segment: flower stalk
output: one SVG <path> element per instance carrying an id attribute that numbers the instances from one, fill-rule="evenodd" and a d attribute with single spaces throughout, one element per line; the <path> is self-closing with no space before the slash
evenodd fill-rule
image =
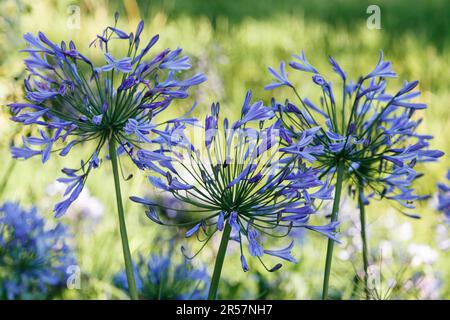
<path id="1" fill-rule="evenodd" d="M 9 179 L 13 172 L 16 165 L 16 161 L 11 161 L 8 167 L 5 171 L 5 174 L 2 180 L 1 182 L 0 180 L 0 197 L 1 197 L 9 181 Z"/>
<path id="2" fill-rule="evenodd" d="M 214 270 L 208 295 L 208 300 L 215 300 L 217 295 L 218 286 L 225 257 L 227 247 L 231 231 L 231 226 L 228 222 L 224 229 L 220 245 L 219 250 L 217 254 Z"/>
<path id="3" fill-rule="evenodd" d="M 113 172 L 117 205 L 119 221 L 120 232 L 123 252 L 125 264 L 126 274 L 128 283 L 129 293 L 132 300 L 137 300 L 138 297 L 131 256 L 128 239 L 125 219 L 121 193 L 116 148 L 114 139 L 109 139 L 109 154 L 111 161 Z"/>
<path id="4" fill-rule="evenodd" d="M 338 220 L 338 215 L 343 182 L 344 168 L 344 160 L 339 160 L 337 164 L 336 188 L 332 211 L 331 222 L 334 222 Z M 334 244 L 334 240 L 330 239 L 328 241 L 326 258 L 324 276 L 323 283 L 322 300 L 327 299 L 328 295 L 329 281 L 331 269 L 333 254 Z"/>
<path id="5" fill-rule="evenodd" d="M 359 188 L 358 192 L 358 196 L 360 215 L 361 232 L 362 248 L 362 253 L 364 273 L 364 287 L 366 298 L 369 301 L 370 297 L 368 286 L 368 251 L 366 231 L 366 222 L 365 209 L 363 189 L 363 185 L 361 183 L 358 188 Z"/>

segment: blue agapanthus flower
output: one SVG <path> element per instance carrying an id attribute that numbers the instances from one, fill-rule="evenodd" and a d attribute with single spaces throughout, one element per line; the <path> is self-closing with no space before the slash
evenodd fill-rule
<path id="1" fill-rule="evenodd" d="M 28 211 L 21 208 L 18 203 L 7 202 L 0 206 L 0 299 L 50 299 L 58 297 L 62 290 L 66 288 L 66 282 L 68 278 L 68 267 L 76 264 L 74 253 L 68 243 L 70 236 L 66 228 L 60 222 L 53 228 L 49 227 L 44 219 L 35 208 Z"/>
<path id="2" fill-rule="evenodd" d="M 438 186 L 438 210 L 445 214 L 446 218 L 450 221 L 450 175 L 450 169 L 449 169 L 446 176 L 447 182 L 448 183 L 439 183 Z"/>
<path id="3" fill-rule="evenodd" d="M 335 240 L 336 222 L 325 226 L 315 226 L 308 223 L 309 218 L 315 211 L 313 204 L 315 199 L 330 199 L 333 189 L 318 179 L 319 172 L 308 167 L 305 162 L 315 160 L 311 154 L 315 147 L 310 148 L 313 132 L 308 132 L 303 141 L 304 150 L 298 154 L 277 151 L 282 138 L 279 134 L 281 121 L 277 121 L 266 127 L 264 122 L 274 117 L 274 112 L 260 101 L 252 103 L 250 91 L 245 98 L 240 119 L 230 125 L 227 117 L 221 121 L 219 114 L 220 107 L 218 103 L 212 104 L 211 114 L 206 117 L 202 143 L 196 146 L 184 141 L 185 152 L 173 152 L 172 166 L 160 171 L 160 176 L 150 175 L 149 182 L 157 188 L 171 193 L 174 198 L 191 206 L 191 209 L 173 209 L 185 215 L 184 226 L 189 226 L 185 237 L 196 236 L 204 242 L 203 248 L 217 231 L 229 236 L 240 244 L 242 269 L 249 270 L 246 257 L 248 254 L 259 259 L 266 269 L 272 271 L 279 269 L 281 264 L 268 269 L 263 261 L 263 256 L 272 256 L 292 262 L 296 261 L 291 252 L 294 244 L 289 242 L 285 248 L 274 250 L 266 248 L 263 243 L 268 237 L 280 238 L 288 235 L 292 229 L 304 228 L 316 231 Z M 132 196 L 133 201 L 149 206 L 147 217 L 159 224 L 173 224 L 158 216 L 156 208 L 162 205 L 150 200 Z M 256 129 L 251 123 L 259 125 Z"/>
<path id="4" fill-rule="evenodd" d="M 279 74 L 269 67 L 270 74 L 275 75 L 275 81 L 265 87 L 271 89 L 284 86 L 292 89 L 298 103 L 287 100 L 283 103 L 277 103 L 274 110 L 282 124 L 281 129 L 286 138 L 282 151 L 293 154 L 302 154 L 304 147 L 303 143 L 305 132 L 314 131 L 309 147 L 319 148 L 310 152 L 317 160 L 313 165 L 325 175 L 335 175 L 338 162 L 343 162 L 345 178 L 353 186 L 363 186 L 365 191 L 364 200 L 367 204 L 369 198 L 375 196 L 395 200 L 405 208 L 414 209 L 413 201 L 426 198 L 414 193 L 412 182 L 423 175 L 415 170 L 416 163 L 435 161 L 444 154 L 438 150 L 430 149 L 430 141 L 433 137 L 426 134 L 419 133 L 417 129 L 422 121 L 417 111 L 426 108 L 425 104 L 414 101 L 421 94 L 417 89 L 418 81 L 404 82 L 399 91 L 389 93 L 387 79 L 396 77 L 390 62 L 384 60 L 382 52 L 378 62 L 372 71 L 353 82 L 335 60 L 331 56 L 329 61 L 333 70 L 340 80 L 340 91 L 336 92 L 331 81 L 310 64 L 303 51 L 300 56 L 294 55 L 295 60 L 289 63 L 290 67 L 310 74 L 313 82 L 319 90 L 319 97 L 315 100 L 303 96 L 300 90 L 288 80 L 285 65 L 281 63 Z"/>
<path id="5" fill-rule="evenodd" d="M 138 261 L 134 265 L 137 289 L 140 299 L 155 300 L 194 300 L 205 299 L 209 282 L 209 276 L 206 267 L 195 267 L 188 261 L 184 259 L 182 263 L 177 263 L 173 253 L 175 253 L 173 241 L 170 241 L 169 249 L 158 254 L 151 254 L 147 260 L 140 254 Z M 125 291 L 128 291 L 128 285 L 125 270 L 123 270 L 114 275 L 113 280 L 115 285 Z"/>
<path id="6" fill-rule="evenodd" d="M 13 158 L 24 159 L 40 155 L 43 163 L 47 162 L 53 152 L 62 157 L 67 156 L 75 146 L 90 141 L 96 144 L 87 160 L 82 161 L 79 168 L 62 170 L 66 176 L 58 181 L 67 184 L 66 198 L 55 206 L 55 215 L 58 217 L 64 214 L 72 202 L 77 199 L 91 170 L 97 168 L 101 163 L 101 156 L 104 144 L 118 146 L 117 154 L 127 154 L 138 167 L 152 169 L 155 163 L 164 163 L 167 158 L 163 156 L 159 146 L 161 142 L 167 140 L 174 128 L 181 128 L 192 120 L 186 116 L 166 122 L 157 121 L 156 117 L 170 106 L 174 100 L 188 98 L 188 89 L 201 83 L 207 79 L 201 74 L 184 75 L 191 67 L 188 57 L 183 56 L 180 48 L 173 50 L 166 49 L 153 55 L 149 54 L 159 37 L 155 36 L 142 47 L 141 39 L 144 23 L 140 21 L 134 34 L 123 31 L 116 27 L 118 15 L 113 26 L 108 26 L 91 44 L 100 48 L 104 56 L 104 62 L 96 64 L 78 50 L 73 42 L 56 44 L 40 31 L 37 36 L 27 33 L 24 37 L 28 45 L 23 51 L 30 55 L 24 60 L 28 76 L 24 83 L 27 102 L 9 104 L 13 114 L 12 120 L 27 126 L 32 125 L 40 128 L 39 136 L 23 137 L 23 146 L 11 148 Z M 115 44 L 128 47 L 125 56 L 117 56 L 112 50 Z"/>

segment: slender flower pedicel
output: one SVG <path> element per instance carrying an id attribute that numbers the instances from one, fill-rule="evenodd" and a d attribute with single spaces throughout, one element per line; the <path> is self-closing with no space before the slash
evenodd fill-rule
<path id="1" fill-rule="evenodd" d="M 43 163 L 47 162 L 53 152 L 62 157 L 67 156 L 76 145 L 92 142 L 96 144 L 87 160 L 82 161 L 79 168 L 61 170 L 67 176 L 58 180 L 68 186 L 65 193 L 66 198 L 54 206 L 55 217 L 61 217 L 79 196 L 91 171 L 100 166 L 102 153 L 105 149 L 112 164 L 116 194 L 122 243 L 131 297 L 136 299 L 136 293 L 120 189 L 118 156 L 126 155 L 141 169 L 147 168 L 151 170 L 157 162 L 163 166 L 167 159 L 160 150 L 160 144 L 166 140 L 174 128 L 183 127 L 185 122 L 189 123 L 190 118 L 181 118 L 163 122 L 156 121 L 155 117 L 169 107 L 174 100 L 186 98 L 188 88 L 199 84 L 207 79 L 200 73 L 188 78 L 179 76 L 186 70 L 190 69 L 189 58 L 181 55 L 181 49 L 172 50 L 166 49 L 155 55 L 149 56 L 150 50 L 158 40 L 157 34 L 140 50 L 141 35 L 144 23 L 140 22 L 135 33 L 126 33 L 116 27 L 118 17 L 116 13 L 115 25 L 107 27 L 91 44 L 100 48 L 106 60 L 97 66 L 78 50 L 72 41 L 58 45 L 52 42 L 40 31 L 37 37 L 27 32 L 24 37 L 29 46 L 22 51 L 29 53 L 29 57 L 24 61 L 29 75 L 25 82 L 27 103 L 14 103 L 9 105 L 14 115 L 11 120 L 27 125 L 34 125 L 40 128 L 40 136 L 24 137 L 22 147 L 11 147 L 13 158 L 24 159 L 40 155 Z M 128 47 L 127 56 L 121 58 L 112 54 L 113 39 Z"/>
<path id="2" fill-rule="evenodd" d="M 266 86 L 266 90 L 288 86 L 299 100 L 299 106 L 287 100 L 284 104 L 279 103 L 275 109 L 287 136 L 292 140 L 282 150 L 295 154 L 302 152 L 302 140 L 305 131 L 319 128 L 313 137 L 312 146 L 322 146 L 321 153 L 313 152 L 312 155 L 317 158 L 316 168 L 321 171 L 323 176 L 332 176 L 336 187 L 331 222 L 337 221 L 341 193 L 344 182 L 348 182 L 350 187 L 358 193 L 358 201 L 360 210 L 361 232 L 363 243 L 363 258 L 366 283 L 368 262 L 366 233 L 365 228 L 365 207 L 369 202 L 369 198 L 376 196 L 394 200 L 407 209 L 414 209 L 413 201 L 426 198 L 413 193 L 412 182 L 423 175 L 414 170 L 416 163 L 435 161 L 444 154 L 440 150 L 429 150 L 429 142 L 433 137 L 428 135 L 420 134 L 416 130 L 422 121 L 416 111 L 427 108 L 425 104 L 411 101 L 421 94 L 415 90 L 419 81 L 407 82 L 394 94 L 387 93 L 387 79 L 397 77 L 391 68 L 391 63 L 383 60 L 382 52 L 376 66 L 369 74 L 360 77 L 356 83 L 348 79 L 347 75 L 335 60 L 330 57 L 329 62 L 342 83 L 341 95 L 336 96 L 332 84 L 314 67 L 308 62 L 303 51 L 300 56 L 294 55 L 295 60 L 288 64 L 291 68 L 311 74 L 313 83 L 320 89 L 320 101 L 313 101 L 300 95 L 300 91 L 290 82 L 283 61 L 278 72 L 269 67 L 270 73 L 275 77 L 275 81 Z M 324 278 L 323 299 L 327 297 L 334 242 L 329 241 L 328 245 Z M 418 216 L 404 213 L 413 217 Z"/>
<path id="3" fill-rule="evenodd" d="M 297 262 L 291 253 L 294 243 L 290 243 L 283 249 L 275 250 L 264 248 L 263 242 L 266 237 L 281 238 L 287 236 L 292 229 L 304 228 L 316 231 L 334 240 L 334 232 L 337 222 L 324 226 L 315 226 L 308 224 L 309 216 L 314 213 L 313 204 L 314 199 L 331 199 L 332 188 L 318 180 L 318 171 L 307 167 L 305 162 L 315 160 L 310 154 L 309 144 L 312 140 L 313 131 L 304 136 L 305 151 L 300 155 L 281 152 L 277 150 L 281 138 L 278 134 L 280 120 L 264 128 L 264 122 L 274 117 L 274 112 L 260 101 L 251 104 L 251 92 L 245 98 L 240 119 L 230 126 L 227 117 L 221 123 L 219 115 L 220 104 L 212 104 L 211 114 L 206 117 L 202 146 L 195 146 L 185 141 L 185 153 L 173 152 L 173 166 L 159 173 L 162 177 L 150 176 L 149 180 L 153 186 L 172 193 L 173 197 L 191 206 L 190 210 L 174 210 L 185 213 L 186 218 L 193 217 L 183 225 L 191 227 L 186 231 L 186 237 L 196 236 L 203 241 L 202 249 L 216 232 L 222 232 L 222 238 L 217 256 L 208 296 L 209 300 L 216 298 L 219 280 L 229 240 L 231 239 L 239 243 L 241 264 L 244 271 L 248 271 L 247 255 L 256 257 L 268 271 L 275 271 L 281 267 L 280 262 L 270 269 L 264 261 L 265 256 L 272 256 L 292 262 Z M 149 206 L 147 216 L 156 223 L 170 225 L 157 214 L 156 208 L 161 206 L 154 201 L 132 196 L 133 201 Z M 251 128 L 251 123 L 259 124 L 259 129 Z"/>
<path id="4" fill-rule="evenodd" d="M 38 212 L 35 207 L 28 211 L 20 207 L 18 203 L 7 202 L 0 206 L 0 299 L 46 299 L 57 298 L 65 287 L 69 274 L 67 273 L 70 266 L 76 265 L 75 255 L 68 243 L 70 236 L 66 228 L 60 222 L 53 228 L 49 227 L 45 220 Z"/>

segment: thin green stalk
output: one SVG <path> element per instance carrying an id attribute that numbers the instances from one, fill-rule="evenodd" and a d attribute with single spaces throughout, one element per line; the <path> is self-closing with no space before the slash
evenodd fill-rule
<path id="1" fill-rule="evenodd" d="M 339 160 L 336 167 L 337 173 L 335 193 L 332 212 L 331 218 L 331 222 L 337 222 L 340 203 L 340 199 L 342 190 L 343 179 L 344 169 L 344 160 Z M 322 300 L 327 299 L 328 295 L 329 280 L 330 276 L 332 261 L 334 245 L 334 241 L 330 239 L 328 241 L 326 259 L 324 275 L 323 283 Z"/>
<path id="2" fill-rule="evenodd" d="M 127 278 L 129 291 L 131 299 L 137 300 L 138 298 L 133 267 L 129 245 L 124 214 L 121 192 L 120 183 L 118 164 L 116 150 L 116 144 L 112 137 L 109 141 L 109 153 L 112 165 L 114 180 L 116 196 L 120 230 L 122 245 L 123 252 L 125 263 L 126 274 Z"/>
<path id="3" fill-rule="evenodd" d="M 231 231 L 231 227 L 229 223 L 226 223 L 217 255 L 214 269 L 210 287 L 208 295 L 208 300 L 215 300 L 217 295 L 218 286 L 224 260 L 229 239 Z"/>
<path id="4" fill-rule="evenodd" d="M 360 183 L 359 188 L 359 193 L 358 197 L 359 201 L 360 217 L 361 230 L 362 248 L 362 252 L 364 272 L 364 287 L 367 300 L 371 299 L 370 298 L 368 286 L 368 250 L 366 232 L 366 226 L 365 205 L 363 199 L 363 187 Z"/>
<path id="5" fill-rule="evenodd" d="M 1 197 L 8 183 L 9 179 L 11 175 L 14 170 L 15 164 L 16 166 L 17 161 L 13 160 L 14 161 L 11 161 L 8 167 L 5 171 L 5 174 L 2 181 L 0 183 L 0 197 Z"/>

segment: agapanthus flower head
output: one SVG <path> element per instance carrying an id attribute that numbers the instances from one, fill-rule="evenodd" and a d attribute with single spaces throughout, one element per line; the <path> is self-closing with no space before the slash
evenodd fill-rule
<path id="1" fill-rule="evenodd" d="M 287 101 L 275 105 L 274 110 L 282 124 L 281 129 L 286 137 L 284 151 L 290 153 L 297 154 L 303 150 L 304 133 L 312 130 L 316 133 L 311 136 L 312 141 L 307 148 L 320 148 L 309 153 L 318 160 L 313 165 L 325 175 L 335 175 L 338 162 L 343 162 L 345 177 L 353 186 L 362 185 L 365 189 L 365 202 L 374 195 L 395 200 L 406 208 L 414 208 L 413 201 L 425 198 L 414 193 L 412 182 L 423 175 L 414 169 L 417 163 L 435 161 L 442 156 L 443 152 L 429 148 L 432 136 L 419 133 L 417 129 L 422 121 L 417 110 L 426 109 L 426 104 L 414 101 L 421 93 L 417 90 L 418 81 L 404 82 L 399 91 L 389 93 L 387 78 L 396 77 L 390 62 L 384 61 L 382 52 L 378 62 L 374 69 L 366 75 L 360 76 L 356 83 L 351 80 L 332 56 L 329 60 L 333 71 L 339 76 L 340 86 L 333 85 L 331 81 L 308 62 L 304 53 L 299 56 L 294 56 L 296 60 L 289 63 L 292 68 L 312 74 L 312 81 L 321 93 L 317 99 L 304 97 L 299 89 L 281 73 L 285 81 L 278 86 L 291 87 L 298 102 Z M 336 92 L 336 87 L 341 88 L 340 92 Z M 274 88 L 269 85 L 266 89 Z"/>
<path id="2" fill-rule="evenodd" d="M 257 257 L 267 270 L 273 271 L 281 268 L 281 263 L 272 268 L 267 268 L 262 259 L 264 255 L 274 256 L 295 263 L 295 258 L 290 254 L 294 243 L 287 243 L 286 249 L 270 250 L 263 247 L 263 241 L 270 237 L 280 238 L 288 235 L 293 228 L 304 228 L 314 230 L 334 239 L 335 223 L 324 226 L 313 226 L 308 223 L 310 215 L 315 212 L 313 204 L 315 199 L 331 199 L 332 188 L 318 180 L 318 171 L 307 167 L 303 159 L 309 159 L 308 141 L 305 141 L 305 149 L 301 156 L 277 151 L 282 138 L 279 134 L 280 120 L 267 126 L 263 123 L 273 118 L 274 114 L 271 108 L 264 106 L 261 101 L 251 102 L 251 92 L 245 98 L 240 119 L 230 125 L 227 118 L 220 120 L 220 104 L 214 102 L 211 107 L 211 114 L 206 117 L 203 135 L 204 139 L 199 145 L 184 142 L 185 152 L 175 152 L 169 168 L 160 171 L 160 176 L 150 176 L 149 181 L 157 188 L 171 193 L 175 198 L 192 206 L 189 210 L 181 210 L 189 220 L 183 224 L 191 227 L 186 231 L 186 237 L 196 236 L 206 244 L 216 232 L 221 232 L 230 227 L 231 239 L 240 243 L 241 263 L 244 270 L 248 270 L 246 255 Z M 147 214 L 150 219 L 159 224 L 172 224 L 156 214 L 156 208 L 161 205 L 151 200 L 136 197 L 132 197 L 133 201 L 149 206 Z M 246 244 L 248 250 L 244 250 Z"/>
<path id="3" fill-rule="evenodd" d="M 126 154 L 141 168 L 153 165 L 141 162 L 139 151 L 146 149 L 161 154 L 159 143 L 167 137 L 167 132 L 192 120 L 183 117 L 166 122 L 156 120 L 157 116 L 169 107 L 173 101 L 186 98 L 188 89 L 201 83 L 207 79 L 201 74 L 186 75 L 186 70 L 191 68 L 188 57 L 183 56 L 180 48 L 173 50 L 166 49 L 151 56 L 150 52 L 160 36 L 155 36 L 144 46 L 140 45 L 144 21 L 140 21 L 134 34 L 119 30 L 116 25 L 107 27 L 90 45 L 99 47 L 104 56 L 104 61 L 96 64 L 78 50 L 73 41 L 56 44 L 50 40 L 40 31 L 37 36 L 27 33 L 24 37 L 28 45 L 23 51 L 30 55 L 24 62 L 29 76 L 25 79 L 26 103 L 13 103 L 9 105 L 14 115 L 11 120 L 24 124 L 40 127 L 39 136 L 23 137 L 23 147 L 11 147 L 13 158 L 26 159 L 35 156 L 40 156 L 44 164 L 53 152 L 65 158 L 76 145 L 94 140 L 96 146 L 92 151 L 89 159 L 81 162 L 80 168 L 62 170 L 67 177 L 59 180 L 68 185 L 65 200 L 55 206 L 55 216 L 62 216 L 72 202 L 79 196 L 89 172 L 99 166 L 104 145 L 113 142 L 119 154 Z M 128 48 L 126 56 L 119 56 L 111 50 L 117 46 Z M 164 158 L 151 160 L 156 162 L 165 160 Z"/>
<path id="4" fill-rule="evenodd" d="M 56 298 L 66 286 L 66 282 L 68 278 L 68 268 L 76 264 L 75 255 L 68 243 L 70 235 L 65 227 L 59 223 L 53 228 L 49 227 L 45 220 L 38 212 L 35 207 L 28 211 L 20 207 L 19 203 L 7 202 L 0 206 L 0 299 L 47 299 Z"/>
<path id="5" fill-rule="evenodd" d="M 443 213 L 446 217 L 449 222 L 450 220 L 450 168 L 447 172 L 446 179 L 447 179 L 447 183 L 439 183 L 438 186 L 438 207 L 437 209 Z"/>
<path id="6" fill-rule="evenodd" d="M 139 298 L 151 300 L 197 300 L 206 298 L 207 290 L 209 282 L 209 276 L 206 267 L 194 267 L 191 262 L 183 258 L 180 263 L 176 258 L 176 250 L 174 250 L 174 241 L 170 241 L 166 249 L 157 254 L 152 254 L 147 258 L 140 254 L 137 261 L 134 265 L 136 281 Z M 115 285 L 125 291 L 128 291 L 128 286 L 125 269 L 115 274 L 113 281 Z"/>

